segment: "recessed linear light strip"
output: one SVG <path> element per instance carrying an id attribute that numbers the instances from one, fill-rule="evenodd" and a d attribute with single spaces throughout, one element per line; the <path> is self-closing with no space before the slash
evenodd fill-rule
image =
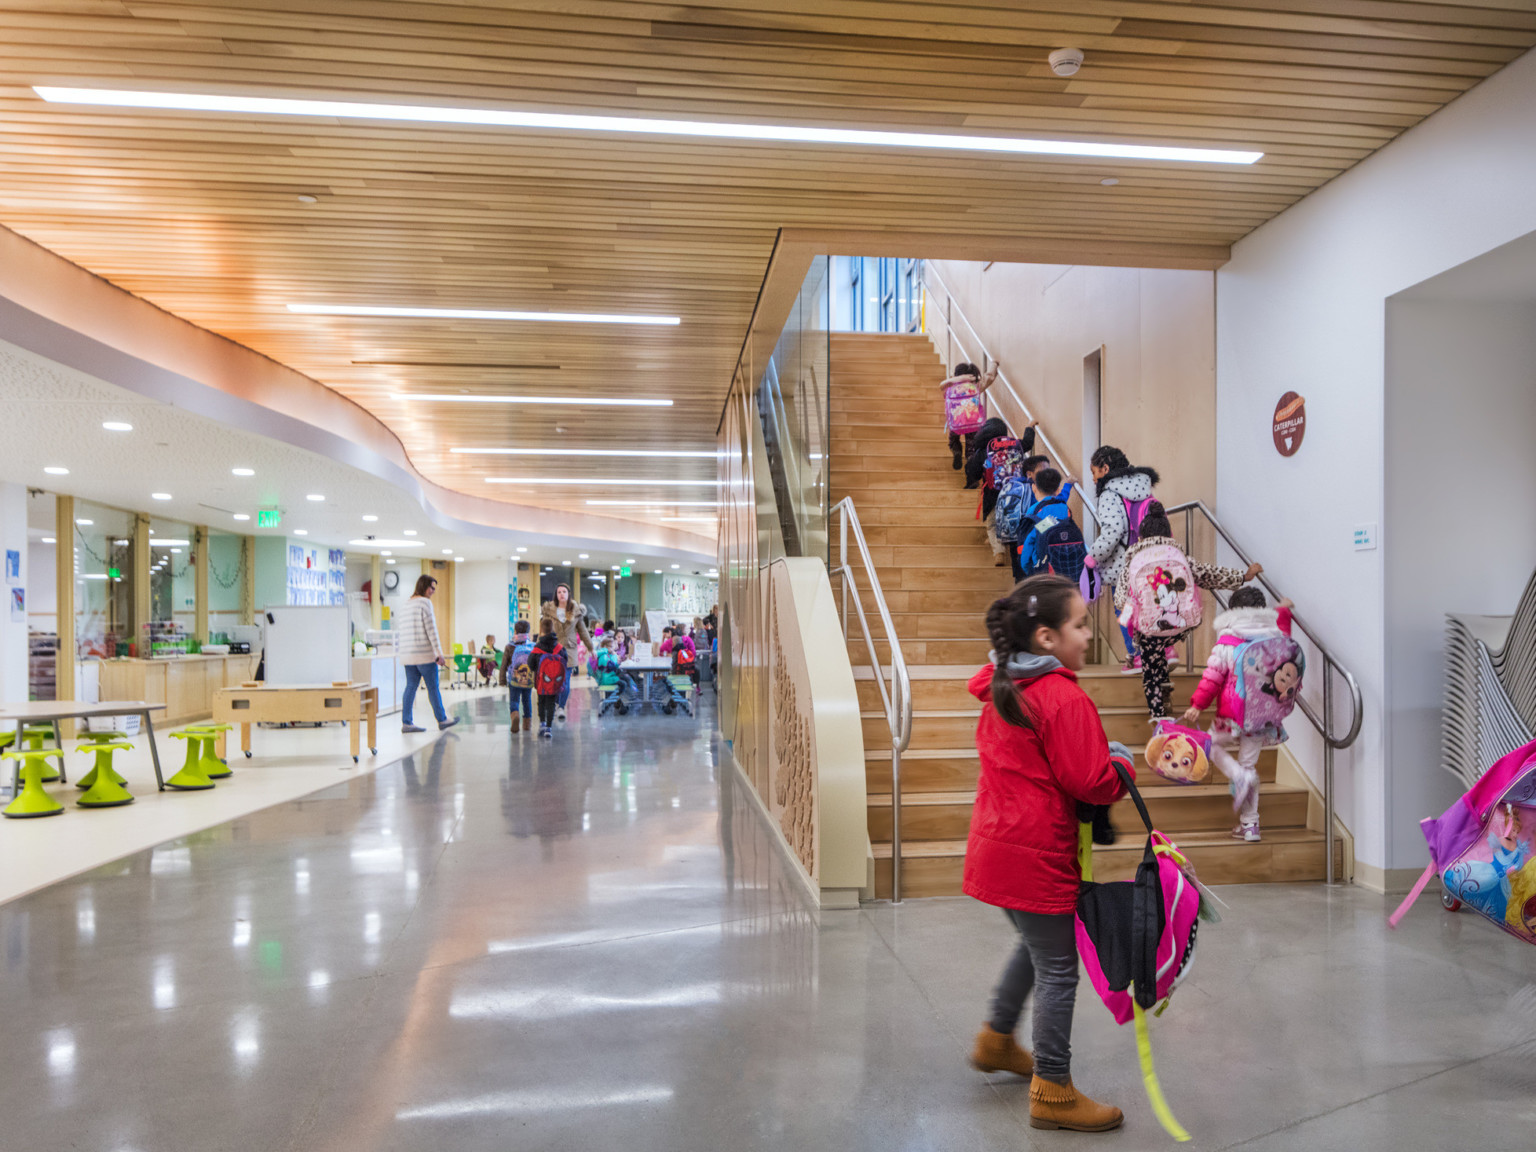
<path id="1" fill-rule="evenodd" d="M 42 99 L 55 103 L 148 109 L 348 118 L 573 131 L 588 131 L 815 144 L 832 144 L 1203 163 L 1252 164 L 1263 156 L 1263 152 L 1183 147 L 798 126 L 713 122 L 506 110 L 176 92 L 33 86 Z"/>
<path id="2" fill-rule="evenodd" d="M 716 479 L 701 480 L 667 478 L 661 479 L 641 478 L 541 477 L 488 477 L 485 482 L 492 484 L 525 485 L 582 485 L 618 487 L 683 486 L 717 487 L 720 482 Z"/>
<path id="3" fill-rule="evenodd" d="M 624 398 L 609 398 L 570 396 L 547 397 L 543 396 L 483 395 L 423 393 L 394 393 L 396 399 L 430 402 L 463 403 L 494 403 L 517 404 L 631 406 L 664 407 L 674 406 L 672 399 Z"/>
<path id="4" fill-rule="evenodd" d="M 595 457 L 606 456 L 622 458 L 689 458 L 712 459 L 724 458 L 727 454 L 716 450 L 659 450 L 559 448 L 510 448 L 486 447 L 482 448 L 453 448 L 448 451 L 453 454 L 513 455 L 520 456 Z"/>
<path id="5" fill-rule="evenodd" d="M 286 306 L 289 311 L 300 314 L 400 318 L 449 319 L 583 323 L 629 324 L 675 326 L 680 324 L 680 317 L 655 315 L 601 314 L 396 306 L 378 306 L 354 304 L 327 304 L 291 303 Z"/>

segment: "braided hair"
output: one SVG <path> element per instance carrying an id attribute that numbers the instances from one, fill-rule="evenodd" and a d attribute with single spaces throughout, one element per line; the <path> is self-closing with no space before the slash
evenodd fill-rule
<path id="1" fill-rule="evenodd" d="M 1035 634 L 1041 627 L 1056 630 L 1065 626 L 1078 589 L 1076 584 L 1060 576 L 1046 574 L 1027 578 L 1019 583 L 1009 595 L 994 602 L 987 611 L 986 624 L 996 658 L 991 685 L 992 705 L 1000 717 L 1011 726 L 1034 729 L 1033 719 L 1006 666 L 1015 655 L 1035 654 L 1033 646 Z"/>

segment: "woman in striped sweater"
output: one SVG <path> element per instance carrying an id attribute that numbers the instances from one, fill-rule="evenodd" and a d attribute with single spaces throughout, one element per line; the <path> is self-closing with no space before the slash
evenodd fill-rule
<path id="1" fill-rule="evenodd" d="M 424 573 L 418 579 L 412 596 L 393 615 L 392 624 L 397 636 L 397 660 L 404 666 L 406 679 L 402 706 L 403 732 L 418 733 L 425 729 L 413 724 L 413 707 L 418 685 L 425 681 L 429 700 L 440 730 L 450 728 L 459 721 L 447 718 L 439 686 L 439 669 L 446 666 L 447 661 L 440 642 L 431 600 L 437 588 L 437 579 Z"/>

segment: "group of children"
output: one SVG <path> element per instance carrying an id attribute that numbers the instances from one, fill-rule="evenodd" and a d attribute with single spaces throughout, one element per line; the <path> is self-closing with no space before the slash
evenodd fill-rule
<path id="1" fill-rule="evenodd" d="M 540 620 L 541 635 L 534 641 L 528 620 L 517 621 L 513 636 L 496 662 L 501 684 L 508 688 L 512 731 L 532 730 L 536 697 L 540 737 L 551 738 L 556 717 L 565 718 L 558 705 L 573 655 L 558 642 L 552 621 Z M 595 631 L 598 647 L 591 669 L 600 689 L 614 687 L 638 699 L 641 692 L 633 677 L 621 667 L 635 652 L 634 641 L 610 620 Z M 686 623 L 665 628 L 657 654 L 672 657 L 674 674 L 689 676 L 696 690 L 699 683 L 699 646 Z M 709 628 L 701 620 L 701 641 L 713 644 Z"/>
<path id="2" fill-rule="evenodd" d="M 1125 795 L 1135 767 L 1131 750 L 1107 739 L 1096 705 L 1077 682 L 1094 636 L 1089 604 L 1101 587 L 1110 589 L 1127 650 L 1126 672 L 1141 672 L 1148 713 L 1160 725 L 1194 725 L 1213 703 L 1217 711 L 1208 733 L 1213 763 L 1231 782 L 1238 840 L 1259 841 L 1257 760 L 1263 748 L 1286 738 L 1280 724 L 1299 694 L 1304 661 L 1292 640 L 1290 600 L 1269 608 L 1261 591 L 1248 585 L 1262 568 L 1237 569 L 1195 562 L 1178 545 L 1164 507 L 1154 499 L 1157 471 L 1132 465 L 1120 449 L 1103 445 L 1090 458 L 1098 536 L 1087 548 L 1067 506 L 1073 483 L 1044 457 L 1029 455 L 1035 438 L 1033 423 L 1016 439 L 1000 420 L 983 421 L 979 399 L 995 377 L 963 363 L 943 386 L 955 469 L 965 469 L 968 488 L 982 487 L 981 509 L 995 553 L 1011 558 L 1016 586 L 986 614 L 992 661 L 973 676 L 969 689 L 983 704 L 976 731 L 980 771 L 964 866 L 964 892 L 1004 910 L 1019 939 L 994 995 L 990 1017 L 976 1038 L 971 1063 L 982 1072 L 1008 1071 L 1030 1079 L 1031 1126 L 1105 1132 L 1123 1123 L 1122 1111 L 1077 1092 L 1070 1073 L 1070 1031 L 1079 972 L 1076 923 L 1083 845 L 1080 825 Z M 1175 646 L 1201 624 L 1201 589 L 1232 589 L 1228 608 L 1214 621 L 1218 638 L 1188 710 L 1169 717 Z M 1014 1036 L 1026 999 L 1034 992 L 1033 1053 L 1020 1046 Z"/>

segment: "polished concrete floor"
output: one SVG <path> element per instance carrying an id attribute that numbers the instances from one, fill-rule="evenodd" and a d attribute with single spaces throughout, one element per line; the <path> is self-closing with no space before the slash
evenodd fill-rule
<path id="1" fill-rule="evenodd" d="M 0 908 L 1 1148 L 95 1152 L 363 1152 L 617 1148 L 627 1152 L 757 1149 L 1169 1148 L 1145 1106 L 1132 1039 L 1088 993 L 1080 997 L 1075 1040 L 1078 1083 L 1127 1109 L 1125 1130 L 1097 1137 L 1029 1130 L 1024 1082 L 970 1071 L 964 1056 L 1011 939 L 999 913 L 964 899 L 816 915 L 806 910 L 723 762 L 705 697 L 703 720 L 654 716 L 596 721 L 582 708 L 552 742 L 512 736 L 494 700 L 460 701 L 461 731 L 377 772 L 70 878 Z M 1227 888 L 1227 920 L 1202 931 L 1197 967 L 1153 1032 L 1159 1071 L 1175 1111 L 1203 1149 L 1530 1149 L 1536 1138 L 1536 949 L 1425 899 L 1396 934 L 1385 929 L 1381 898 L 1312 886 Z"/>

